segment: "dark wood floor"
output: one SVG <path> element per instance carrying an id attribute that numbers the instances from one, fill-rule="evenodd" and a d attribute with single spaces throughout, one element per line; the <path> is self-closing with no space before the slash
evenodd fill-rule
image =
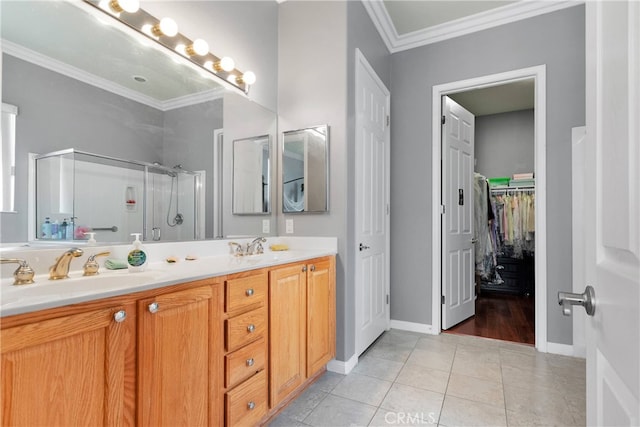
<path id="1" fill-rule="evenodd" d="M 521 296 L 482 292 L 476 300 L 476 314 L 470 318 L 444 332 L 478 336 L 535 345 L 535 311 L 534 296 Z"/>

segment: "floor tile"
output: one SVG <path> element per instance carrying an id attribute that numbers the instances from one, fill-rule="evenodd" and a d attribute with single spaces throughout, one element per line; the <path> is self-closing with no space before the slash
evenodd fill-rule
<path id="1" fill-rule="evenodd" d="M 451 372 L 454 373 L 473 377 L 496 382 L 502 382 L 502 375 L 499 362 L 487 361 L 483 360 L 480 356 L 476 359 L 468 357 L 460 357 L 457 351 L 455 357 Z"/>
<path id="2" fill-rule="evenodd" d="M 365 355 L 387 360 L 396 361 L 404 363 L 408 358 L 412 352 L 412 348 L 396 346 L 392 344 L 384 342 L 378 342 L 368 349 Z"/>
<path id="3" fill-rule="evenodd" d="M 384 398 L 392 384 L 392 382 L 354 373 L 351 373 L 338 384 L 330 394 L 347 398 L 371 405 L 378 406 Z"/>
<path id="4" fill-rule="evenodd" d="M 439 423 L 446 426 L 507 426 L 506 414 L 504 406 L 495 406 L 467 400 L 448 395 L 445 398 Z"/>
<path id="5" fill-rule="evenodd" d="M 404 426 L 435 426 L 437 423 L 437 418 L 435 418 L 435 414 L 414 414 L 391 411 L 384 409 L 379 409 L 368 426 L 377 427 Z"/>
<path id="6" fill-rule="evenodd" d="M 302 422 L 311 412 L 329 393 L 320 390 L 313 384 L 298 397 L 288 405 L 281 413 L 284 418 Z"/>
<path id="7" fill-rule="evenodd" d="M 439 416 L 444 396 L 443 394 L 395 383 L 390 389 L 380 407 L 389 411 L 405 414 L 424 419 L 437 419 Z"/>
<path id="8" fill-rule="evenodd" d="M 309 426 L 297 420 L 286 417 L 284 414 L 280 414 L 267 425 L 270 427 L 304 427 Z"/>
<path id="9" fill-rule="evenodd" d="M 449 379 L 449 372 L 432 369 L 409 362 L 404 365 L 395 382 L 421 389 L 429 390 L 444 394 L 446 390 Z"/>
<path id="10" fill-rule="evenodd" d="M 562 394 L 549 389 L 525 383 L 516 386 L 509 384 L 504 384 L 506 409 L 512 411 L 514 420 L 532 420 L 533 423 L 548 423 L 554 425 L 570 425 L 574 424 L 574 418 L 567 406 L 567 402 Z"/>
<path id="11" fill-rule="evenodd" d="M 311 413 L 304 421 L 304 423 L 313 426 L 330 426 L 334 427 L 349 426 L 365 426 L 369 424 L 377 409 L 376 407 L 337 396 L 332 395 L 328 395 Z"/>
<path id="12" fill-rule="evenodd" d="M 447 354 L 451 353 L 455 353 L 457 344 L 455 343 L 448 342 L 437 340 L 430 338 L 421 338 L 416 344 L 415 348 L 418 349 L 441 353 Z"/>
<path id="13" fill-rule="evenodd" d="M 400 362 L 377 358 L 370 355 L 367 355 L 359 360 L 357 365 L 352 372 L 358 374 L 365 375 L 389 381 L 394 381 L 398 375 L 404 364 Z"/>
<path id="14" fill-rule="evenodd" d="M 347 376 L 340 374 L 328 371 L 327 371 L 312 385 L 321 390 L 327 392 L 331 392 L 339 382 Z"/>
<path id="15" fill-rule="evenodd" d="M 419 349 L 415 349 L 411 354 L 407 360 L 407 363 L 415 364 L 429 368 L 444 371 L 450 371 L 453 361 L 453 356 L 445 353 L 446 354 Z"/>
<path id="16" fill-rule="evenodd" d="M 382 335 L 378 340 L 379 343 L 390 344 L 399 347 L 403 347 L 413 349 L 418 340 L 424 335 L 407 331 L 391 330 Z"/>
<path id="17" fill-rule="evenodd" d="M 456 397 L 483 403 L 504 407 L 504 394 L 503 387 L 501 382 L 490 381 L 464 375 L 452 373 L 450 377 L 446 392 L 447 396 L 451 395 Z"/>

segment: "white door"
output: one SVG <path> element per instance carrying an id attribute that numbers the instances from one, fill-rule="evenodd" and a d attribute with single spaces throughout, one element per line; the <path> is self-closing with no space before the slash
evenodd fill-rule
<path id="1" fill-rule="evenodd" d="M 588 316 L 586 322 L 587 372 L 587 425 L 640 425 L 640 1 L 586 1 L 586 126 L 587 130 L 586 163 L 589 172 L 585 197 L 586 283 L 595 289 L 595 316 Z"/>
<path id="2" fill-rule="evenodd" d="M 389 216 L 388 211 L 389 189 L 389 146 L 390 142 L 389 117 L 390 94 L 358 49 L 356 55 L 356 127 L 355 166 L 356 186 L 355 227 L 355 255 L 356 341 L 356 349 L 358 356 L 379 336 L 389 327 L 389 301 L 388 297 L 389 277 Z"/>
<path id="3" fill-rule="evenodd" d="M 474 315 L 475 311 L 474 276 L 475 266 L 473 240 L 473 204 L 474 132 L 475 116 L 448 97 L 443 96 L 442 109 L 444 120 L 442 132 L 443 143 L 442 152 L 442 200 L 444 205 L 442 255 L 443 262 L 442 275 L 442 294 L 444 298 L 442 310 L 442 321 L 443 329 L 447 329 Z"/>

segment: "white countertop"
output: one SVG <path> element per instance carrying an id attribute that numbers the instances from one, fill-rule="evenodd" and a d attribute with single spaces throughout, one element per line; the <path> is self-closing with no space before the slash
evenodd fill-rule
<path id="1" fill-rule="evenodd" d="M 309 242 L 291 240 L 288 251 L 269 251 L 267 241 L 264 254 L 239 257 L 227 254 L 215 254 L 224 246 L 217 242 L 215 250 L 203 250 L 204 246 L 199 242 L 196 248 L 208 254 L 191 261 L 185 260 L 184 256 L 178 256 L 179 262 L 169 263 L 163 260 L 167 253 L 178 252 L 176 244 L 152 245 L 146 246 L 150 261 L 143 272 L 130 272 L 126 269 L 118 270 L 107 270 L 102 265 L 104 260 L 101 260 L 100 275 L 84 277 L 81 269 L 70 271 L 68 279 L 52 281 L 42 269 L 34 267 L 36 274 L 34 284 L 14 286 L 12 277 L 5 277 L 0 280 L 0 317 L 25 313 L 110 297 L 133 293 L 191 281 L 305 260 L 330 255 L 336 255 L 337 251 L 334 239 L 329 239 L 329 245 L 324 237 L 320 244 L 302 244 Z M 94 253 L 104 247 L 85 248 L 85 253 Z M 72 265 L 81 267 L 85 260 L 74 261 Z M 16 254 L 2 253 L 2 257 L 14 257 Z M 122 252 L 119 248 L 111 248 L 115 253 Z M 22 250 L 21 257 L 28 258 Z M 42 257 L 42 252 L 38 251 L 38 257 Z M 192 252 L 195 247 L 191 243 Z"/>

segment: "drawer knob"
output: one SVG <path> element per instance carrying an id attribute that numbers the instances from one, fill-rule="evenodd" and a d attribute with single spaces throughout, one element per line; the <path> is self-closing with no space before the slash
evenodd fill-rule
<path id="1" fill-rule="evenodd" d="M 249 368 L 250 367 L 254 365 L 254 359 L 252 358 L 250 358 L 246 360 L 246 364 Z"/>
<path id="2" fill-rule="evenodd" d="M 306 272 L 307 271 L 307 267 L 305 264 L 302 268 L 302 272 Z"/>
<path id="3" fill-rule="evenodd" d="M 118 323 L 119 323 L 123 322 L 126 318 L 126 311 L 122 310 L 118 311 L 119 312 L 114 313 L 114 321 Z"/>
<path id="4" fill-rule="evenodd" d="M 254 293 L 254 289 L 250 289 L 252 288 L 246 290 L 246 296 L 251 297 Z"/>
<path id="5" fill-rule="evenodd" d="M 255 326 L 254 324 L 250 324 L 249 326 L 248 324 L 247 330 L 249 333 L 253 333 L 255 330 Z"/>
<path id="6" fill-rule="evenodd" d="M 156 302 L 154 302 L 150 304 L 149 303 L 148 308 L 149 312 L 153 314 L 159 311 L 159 304 Z"/>
<path id="7" fill-rule="evenodd" d="M 249 401 L 251 402 L 248 402 L 247 406 L 249 410 L 253 410 L 255 407 L 256 406 L 254 402 L 253 401 Z"/>
<path id="8" fill-rule="evenodd" d="M 311 265 L 310 268 L 310 269 L 312 272 L 315 271 L 315 265 Z"/>

